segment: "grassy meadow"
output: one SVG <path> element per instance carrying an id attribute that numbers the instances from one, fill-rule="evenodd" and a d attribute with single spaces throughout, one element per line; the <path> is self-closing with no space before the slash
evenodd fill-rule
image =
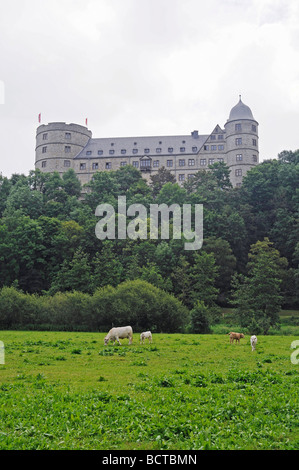
<path id="1" fill-rule="evenodd" d="M 122 346 L 103 345 L 105 333 L 0 331 L 0 339 L 5 345 L 5 364 L 0 365 L 0 449 L 73 449 L 136 450 L 175 449 L 179 450 L 218 449 L 299 449 L 298 414 L 299 365 L 291 363 L 291 344 L 298 336 L 258 336 L 257 350 L 252 353 L 248 335 L 238 344 L 230 344 L 227 334 L 192 335 L 188 334 L 153 334 L 153 344 L 139 344 L 139 333 L 134 334 L 133 344 L 128 346 L 128 340 L 122 340 Z"/>

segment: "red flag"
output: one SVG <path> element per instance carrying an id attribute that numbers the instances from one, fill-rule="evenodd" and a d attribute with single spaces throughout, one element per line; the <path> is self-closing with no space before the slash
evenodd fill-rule
<path id="1" fill-rule="evenodd" d="M 85 121 L 86 127 L 87 125 L 88 119 L 86 117 Z"/>
<path id="2" fill-rule="evenodd" d="M 38 118 L 39 124 L 41 121 L 41 113 L 39 113 Z"/>

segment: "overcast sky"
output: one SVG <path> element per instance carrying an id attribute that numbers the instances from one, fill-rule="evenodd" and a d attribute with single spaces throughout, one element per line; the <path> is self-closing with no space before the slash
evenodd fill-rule
<path id="1" fill-rule="evenodd" d="M 35 150 L 35 135 L 40 112 L 44 124 L 55 121 L 72 122 L 85 125 L 85 117 L 94 137 L 112 137 L 158 135 L 187 135 L 195 129 L 201 134 L 209 134 L 218 123 L 223 128 L 232 107 L 237 103 L 241 93 L 243 102 L 249 106 L 259 124 L 260 159 L 276 158 L 279 151 L 299 149 L 299 0 L 35 0 L 0 0 L 0 172 L 9 178 L 13 172 L 27 174 L 34 168 Z"/>

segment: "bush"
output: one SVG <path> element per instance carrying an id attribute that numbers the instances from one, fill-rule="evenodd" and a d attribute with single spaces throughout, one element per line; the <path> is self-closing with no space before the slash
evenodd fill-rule
<path id="1" fill-rule="evenodd" d="M 204 333 L 209 333 L 210 331 L 210 318 L 208 309 L 205 305 L 203 301 L 197 301 L 195 304 L 194 308 L 192 309 L 190 313 L 191 319 L 191 332 L 199 334 Z"/>
<path id="2" fill-rule="evenodd" d="M 189 313 L 186 307 L 175 297 L 145 281 L 138 280 L 124 282 L 116 287 L 107 286 L 99 289 L 92 295 L 76 291 L 72 292 L 57 293 L 52 296 L 39 296 L 23 293 L 12 287 L 5 287 L 0 290 L 0 327 L 4 329 L 10 328 L 59 330 L 72 331 L 93 331 L 98 330 L 105 331 L 113 326 L 131 325 L 136 330 L 151 329 L 152 331 L 171 332 L 183 331 L 188 319 Z"/>

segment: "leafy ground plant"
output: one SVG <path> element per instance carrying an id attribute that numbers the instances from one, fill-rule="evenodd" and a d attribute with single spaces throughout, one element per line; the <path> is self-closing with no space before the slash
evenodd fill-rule
<path id="1" fill-rule="evenodd" d="M 1 331 L 1 339 L 5 346 L 5 364 L 0 365 L 0 416 L 1 422 L 0 449 L 233 449 L 298 449 L 298 391 L 299 373 L 298 366 L 290 361 L 290 346 L 295 337 L 278 336 L 272 337 L 260 336 L 256 351 L 252 352 L 247 336 L 239 344 L 230 344 L 227 335 L 169 335 L 155 334 L 153 344 L 140 345 L 136 337 L 131 346 L 124 340 L 122 346 L 103 345 L 104 333 L 22 332 Z"/>

